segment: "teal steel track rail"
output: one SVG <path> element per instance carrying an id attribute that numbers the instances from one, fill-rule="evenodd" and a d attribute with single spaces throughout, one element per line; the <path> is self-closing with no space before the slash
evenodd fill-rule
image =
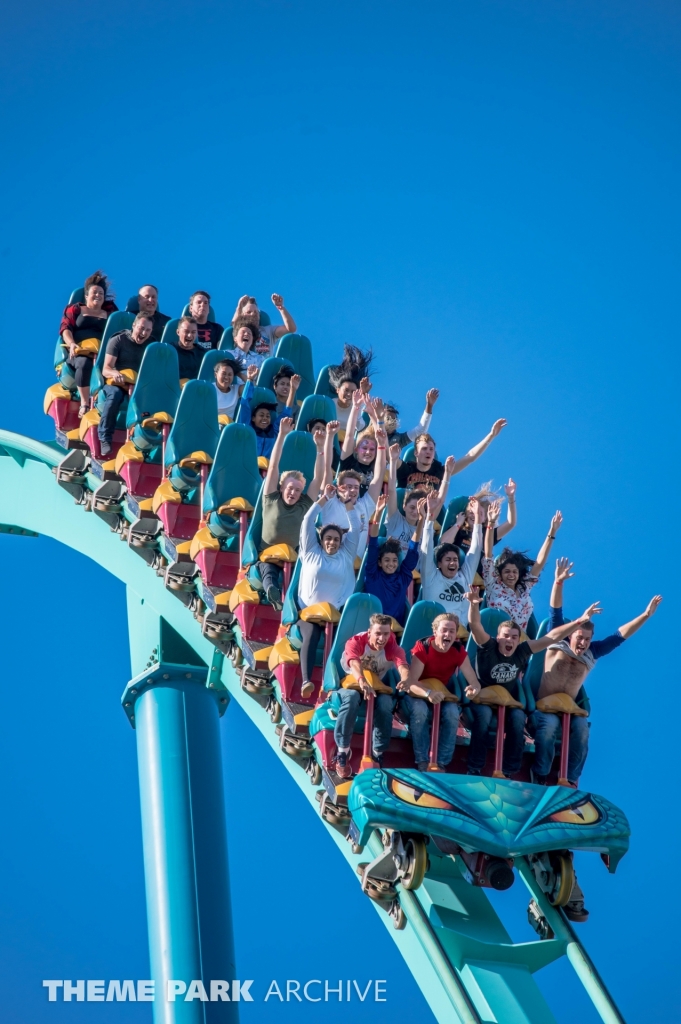
<path id="1" fill-rule="evenodd" d="M 623 1024 L 623 1020 L 593 964 L 562 914 L 549 905 L 526 864 L 519 865 L 521 876 L 553 929 L 555 938 L 514 944 L 483 890 L 465 882 L 458 859 L 431 854 L 431 866 L 421 887 L 415 892 L 400 891 L 400 900 L 408 922 L 404 930 L 396 931 L 386 913 L 377 910 L 440 1024 L 555 1024 L 555 1019 L 532 975 L 561 956 L 568 956 L 605 1024 Z M 162 620 L 190 646 L 198 664 L 214 675 L 210 685 L 228 694 L 240 705 L 299 786 L 310 805 L 313 818 L 327 832 L 355 874 L 359 858 L 338 832 L 321 822 L 314 789 L 296 763 L 282 752 L 268 714 L 243 690 L 229 660 L 216 657 L 216 648 L 203 637 L 198 623 L 161 580 L 97 515 L 87 511 L 56 483 L 52 472 L 66 452 L 52 442 L 42 442 L 0 429 L 0 522 L 14 531 L 48 536 L 86 555 L 122 581 L 127 587 L 129 636 L 133 676 L 143 680 Z M 145 739 L 138 738 L 146 863 L 156 839 L 148 807 L 157 807 L 163 787 L 141 777 L 150 765 L 143 760 L 156 741 L 153 718 L 166 713 L 178 733 L 185 713 L 177 694 L 158 698 L 154 707 L 148 691 L 127 714 L 136 714 L 138 730 L 144 727 Z M 234 1003 L 230 1016 L 196 1016 L 155 1009 L 156 1024 L 191 1024 L 195 1021 L 237 1021 Z M 147 900 L 152 968 L 160 954 L 154 947 L 162 933 L 151 918 L 156 913 L 147 872 Z M 376 833 L 369 844 L 374 854 L 381 848 Z M 175 814 L 178 808 L 168 805 L 166 812 Z M 190 785 L 181 778 L 177 785 Z"/>

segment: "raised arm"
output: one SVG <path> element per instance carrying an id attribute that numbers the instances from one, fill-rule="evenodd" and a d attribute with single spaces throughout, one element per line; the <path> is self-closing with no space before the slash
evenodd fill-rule
<path id="1" fill-rule="evenodd" d="M 420 544 L 427 515 L 427 500 L 425 497 L 418 500 L 417 504 L 418 514 L 418 519 L 413 532 L 411 539 L 417 546 Z"/>
<path id="2" fill-rule="evenodd" d="M 445 531 L 440 534 L 440 543 L 455 543 L 455 539 L 460 529 L 463 525 L 466 517 L 465 510 L 457 514 L 454 524 Z"/>
<path id="3" fill-rule="evenodd" d="M 531 571 L 531 576 L 539 576 L 545 565 L 549 555 L 558 530 L 562 524 L 562 513 L 558 510 L 552 518 L 549 532 L 543 543 L 536 560 Z"/>
<path id="4" fill-rule="evenodd" d="M 428 432 L 431 424 L 434 406 L 439 396 L 439 389 L 433 388 L 426 393 L 426 405 L 419 422 L 415 427 L 407 431 L 407 436 L 412 442 L 419 434 Z"/>
<path id="5" fill-rule="evenodd" d="M 504 490 L 507 496 L 508 505 L 507 514 L 507 522 L 497 527 L 497 539 L 500 540 L 508 534 L 517 524 L 516 491 L 516 484 L 510 477 L 508 484 L 504 485 Z"/>
<path id="6" fill-rule="evenodd" d="M 482 537 L 482 507 L 479 501 L 473 498 L 471 500 L 474 510 L 475 517 L 471 543 L 468 554 L 462 568 L 462 573 L 466 584 L 469 588 L 474 576 L 478 568 L 482 551 L 483 542 Z"/>
<path id="7" fill-rule="evenodd" d="M 400 448 L 399 444 L 392 444 L 389 449 L 388 502 L 388 516 L 392 518 L 398 510 L 397 491 L 397 467 L 399 462 Z"/>
<path id="8" fill-rule="evenodd" d="M 484 540 L 484 557 L 488 559 L 493 559 L 494 537 L 495 531 L 500 512 L 500 501 L 496 500 L 489 504 L 487 512 L 487 522 Z"/>
<path id="9" fill-rule="evenodd" d="M 379 495 L 377 500 L 376 507 L 369 521 L 369 537 L 377 538 L 378 536 L 381 516 L 386 506 L 386 497 L 383 495 Z"/>
<path id="10" fill-rule="evenodd" d="M 325 480 L 326 470 L 326 455 L 325 450 L 326 432 L 322 427 L 318 427 L 313 433 L 313 437 L 317 450 L 314 473 L 313 479 L 307 489 L 308 495 L 316 499 L 323 489 Z"/>
<path id="11" fill-rule="evenodd" d="M 294 425 L 292 418 L 284 417 L 279 424 L 279 430 L 271 453 L 264 485 L 264 494 L 270 494 L 274 493 L 278 490 L 279 470 L 280 460 L 286 436 L 293 430 Z"/>
<path id="12" fill-rule="evenodd" d="M 350 411 L 347 423 L 345 436 L 341 452 L 341 458 L 344 459 L 353 454 L 355 447 L 355 433 L 358 419 L 361 407 L 365 400 L 365 396 L 361 389 L 356 389 L 352 395 L 352 407 Z"/>
<path id="13" fill-rule="evenodd" d="M 326 503 L 329 498 L 335 496 L 335 488 L 331 486 L 326 488 L 324 494 L 319 500 L 312 505 L 305 515 L 301 527 L 299 554 L 301 559 L 308 554 L 315 550 L 320 550 L 320 545 L 316 528 L 316 519 L 321 509 Z"/>
<path id="14" fill-rule="evenodd" d="M 460 472 L 479 458 L 491 443 L 500 433 L 507 423 L 506 419 L 499 419 L 493 425 L 490 431 L 483 440 L 476 445 L 464 456 L 456 462 L 455 473 Z"/>
<path id="15" fill-rule="evenodd" d="M 356 508 L 346 509 L 350 528 L 343 538 L 342 545 L 353 560 L 356 556 L 362 534 L 363 533 L 359 516 Z"/>
<path id="16" fill-rule="evenodd" d="M 271 297 L 273 303 L 279 312 L 285 325 L 283 326 L 277 326 L 272 333 L 275 338 L 279 338 L 286 333 L 295 333 L 297 329 L 296 324 L 293 318 L 284 306 L 284 298 L 279 294 L 273 293 Z"/>
<path id="17" fill-rule="evenodd" d="M 487 633 L 482 625 L 480 613 L 480 607 L 482 600 L 480 593 L 480 588 L 476 586 L 472 586 L 469 592 L 464 595 L 465 599 L 469 601 L 470 606 L 469 617 L 469 628 L 477 645 L 481 646 L 490 639 L 490 635 Z"/>
<path id="18" fill-rule="evenodd" d="M 373 502 L 377 502 L 378 497 L 382 489 L 385 474 L 387 447 L 387 436 L 384 428 L 380 427 L 375 430 L 377 445 L 377 453 L 374 466 L 374 471 L 372 479 L 367 490 Z"/>
<path id="19" fill-rule="evenodd" d="M 574 564 L 570 562 L 567 558 L 561 557 L 556 560 L 556 565 L 555 574 L 550 597 L 550 605 L 551 609 L 563 609 L 563 585 L 566 580 L 571 578 L 575 575 L 572 571 Z"/>
<path id="20" fill-rule="evenodd" d="M 446 500 L 451 479 L 456 471 L 455 467 L 456 463 L 453 456 L 448 456 L 445 461 L 444 468 L 443 478 L 437 493 L 438 497 L 436 516 L 438 515 Z"/>
<path id="21" fill-rule="evenodd" d="M 289 387 L 286 405 L 293 410 L 295 407 L 296 394 L 301 382 L 301 378 L 299 374 L 294 374 L 289 379 Z"/>
<path id="22" fill-rule="evenodd" d="M 324 474 L 322 482 L 322 489 L 333 481 L 333 466 L 334 444 L 335 436 L 340 427 L 340 421 L 334 420 L 326 424 L 326 433 L 324 445 Z"/>
<path id="23" fill-rule="evenodd" d="M 619 632 L 625 641 L 631 636 L 649 619 L 653 616 L 662 600 L 662 595 L 656 595 L 651 600 L 643 613 L 629 622 L 619 627 Z"/>
<path id="24" fill-rule="evenodd" d="M 582 616 L 577 619 L 556 627 L 542 637 L 534 640 L 528 640 L 528 644 L 533 653 L 544 650 L 554 643 L 557 643 L 564 639 L 589 620 L 595 615 L 602 613 L 603 609 L 599 607 L 599 602 L 595 602 L 585 610 Z"/>

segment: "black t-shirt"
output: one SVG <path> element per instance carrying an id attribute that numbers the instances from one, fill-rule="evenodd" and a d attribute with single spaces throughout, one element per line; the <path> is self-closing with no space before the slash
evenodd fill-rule
<path id="1" fill-rule="evenodd" d="M 175 346 L 178 354 L 179 370 L 179 375 L 180 379 L 196 379 L 198 375 L 205 352 L 205 350 L 198 348 L 195 342 L 192 349 L 183 348 L 179 345 Z"/>
<path id="2" fill-rule="evenodd" d="M 140 367 L 143 355 L 147 346 L 153 342 L 152 336 L 141 343 L 137 343 L 129 330 L 124 330 L 112 336 L 107 343 L 106 353 L 115 357 L 116 361 L 115 369 L 119 371 L 126 369 L 138 372 Z"/>
<path id="3" fill-rule="evenodd" d="M 224 329 L 222 326 L 214 322 L 208 321 L 204 324 L 197 324 L 197 338 L 194 344 L 204 351 L 218 348 Z"/>
<path id="4" fill-rule="evenodd" d="M 397 471 L 397 485 L 401 488 L 438 488 L 444 476 L 444 465 L 439 460 L 434 460 L 429 470 L 423 471 L 418 468 L 416 461 L 403 462 Z"/>
<path id="5" fill-rule="evenodd" d="M 472 540 L 472 528 L 465 523 L 458 531 L 454 539 L 453 543 L 460 548 L 467 554 L 470 548 Z M 497 533 L 497 528 L 495 528 L 493 544 L 496 545 L 499 540 Z M 483 528 L 483 542 L 486 529 L 486 525 Z"/>
<path id="6" fill-rule="evenodd" d="M 515 699 L 519 699 L 518 676 L 526 671 L 532 652 L 528 642 L 521 642 L 510 657 L 502 655 L 498 647 L 496 637 L 491 637 L 487 642 L 478 648 L 476 656 L 476 672 L 482 687 L 497 685 L 503 685 Z"/>
<path id="7" fill-rule="evenodd" d="M 375 466 L 375 458 L 369 465 L 359 462 L 354 453 L 344 459 L 340 459 L 340 472 L 347 470 L 353 470 L 362 475 L 362 481 L 360 486 L 362 494 L 368 488 L 373 478 Z"/>

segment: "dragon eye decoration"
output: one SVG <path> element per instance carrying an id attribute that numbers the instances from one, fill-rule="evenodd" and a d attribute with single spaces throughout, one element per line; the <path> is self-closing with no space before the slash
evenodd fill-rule
<path id="1" fill-rule="evenodd" d="M 571 807 L 566 808 L 549 815 L 545 820 L 547 822 L 553 822 L 565 824 L 588 825 L 594 824 L 601 820 L 602 816 L 600 812 L 592 802 L 587 799 Z"/>
<path id="2" fill-rule="evenodd" d="M 404 783 L 393 777 L 390 778 L 390 788 L 392 793 L 399 799 L 408 804 L 421 808 L 444 810 L 459 810 L 454 805 L 434 795 L 419 788 Z"/>

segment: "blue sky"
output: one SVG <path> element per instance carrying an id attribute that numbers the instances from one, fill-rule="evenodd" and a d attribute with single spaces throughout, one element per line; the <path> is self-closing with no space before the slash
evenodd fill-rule
<path id="1" fill-rule="evenodd" d="M 679 8 L 670 2 L 494 2 L 463 3 L 159 2 L 140 0 L 94 7 L 80 2 L 7 7 L 0 13 L 2 129 L 0 281 L 13 386 L 5 390 L 2 426 L 42 438 L 51 434 L 41 410 L 60 312 L 71 290 L 99 265 L 109 272 L 122 301 L 146 280 L 159 284 L 162 309 L 175 316 L 192 290 L 207 287 L 225 324 L 239 295 L 282 292 L 321 365 L 338 356 L 346 340 L 375 347 L 377 393 L 400 402 L 406 426 L 417 418 L 427 387 L 442 388 L 433 426 L 440 454 L 462 455 L 502 415 L 510 426 L 479 463 L 455 481 L 452 494 L 468 493 L 484 480 L 517 479 L 520 521 L 513 544 L 536 551 L 556 507 L 566 516 L 555 552 L 576 560 L 567 612 L 601 599 L 600 636 L 641 612 L 652 594 L 663 591 L 666 602 L 645 630 L 599 666 L 589 686 L 593 707 L 592 749 L 583 782 L 625 808 L 633 826 L 632 849 L 613 878 L 594 856 L 579 863 L 592 918 L 581 934 L 629 1022 L 681 1022 L 675 943 L 678 897 L 669 865 L 678 836 L 669 782 L 677 777 L 673 727 L 661 731 L 649 709 L 660 689 L 676 678 L 672 637 L 680 613 L 668 567 L 678 498 L 675 389 L 679 260 Z M 97 566 L 47 540 L 4 539 L 2 611 L 5 634 L 0 786 L 5 839 L 0 848 L 0 997 L 6 1022 L 150 1020 L 148 1007 L 46 1004 L 42 978 L 145 978 L 148 970 L 134 736 L 117 703 L 129 675 L 123 590 Z M 433 1019 L 378 918 L 288 777 L 238 708 L 232 707 L 222 725 L 239 975 L 269 978 L 354 977 L 371 952 L 371 976 L 385 977 L 392 1002 L 355 1011 L 355 1021 L 388 1022 L 395 1009 Z M 597 1019 L 565 971 L 554 967 L 538 977 L 561 1024 Z M 346 1008 L 254 1007 L 244 1021 L 338 1021 Z M 514 935 L 526 934 L 520 884 L 497 902 Z M 290 926 L 306 905 L 316 918 L 325 907 L 325 937 Z M 549 598 L 545 580 L 535 598 L 540 611 Z"/>

